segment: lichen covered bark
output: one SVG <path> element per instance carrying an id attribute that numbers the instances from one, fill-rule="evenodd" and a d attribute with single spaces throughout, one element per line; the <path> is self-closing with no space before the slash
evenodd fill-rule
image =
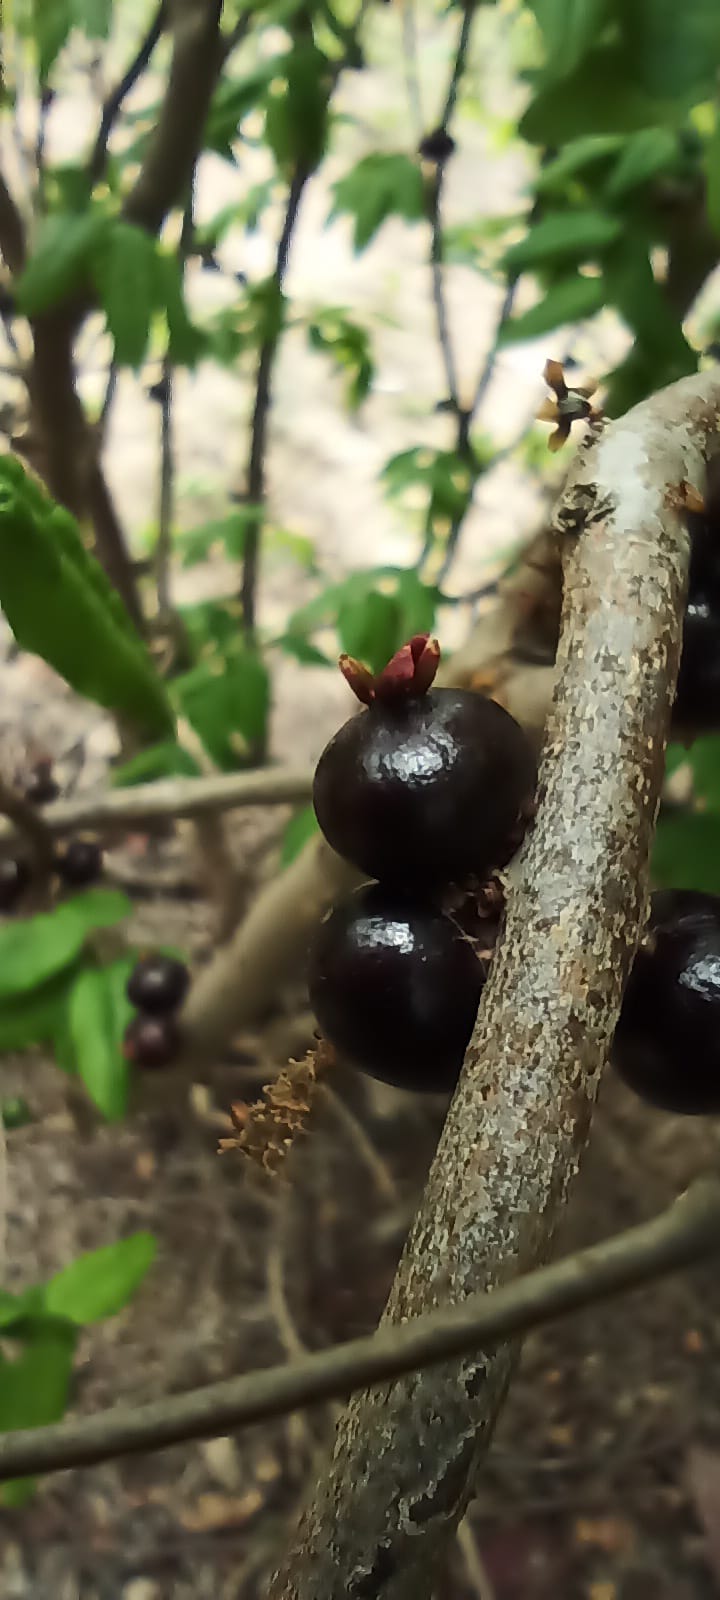
<path id="1" fill-rule="evenodd" d="M 609 426 L 581 449 L 556 517 L 564 549 L 564 607 L 555 683 L 541 768 L 537 819 L 518 866 L 507 918 L 460 1081 L 385 1313 L 393 1321 L 505 1282 L 549 1257 L 556 1226 L 581 1156 L 625 981 L 646 912 L 649 852 L 663 774 L 665 743 L 677 672 L 688 548 L 677 491 L 684 478 L 701 485 L 703 459 L 720 447 L 716 426 L 720 381 L 715 374 L 684 380 Z M 509 1380 L 517 1351 L 504 1346 L 355 1397 L 340 1420 L 332 1463 L 299 1527 L 296 1542 L 270 1588 L 271 1600 L 422 1600 L 430 1594 L 442 1557 L 464 1511 Z"/>

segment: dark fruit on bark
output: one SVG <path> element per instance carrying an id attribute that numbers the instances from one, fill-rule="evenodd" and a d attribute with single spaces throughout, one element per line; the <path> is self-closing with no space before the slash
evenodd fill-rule
<path id="1" fill-rule="evenodd" d="M 501 706 L 475 692 L 441 688 L 423 694 L 373 700 L 366 711 L 351 718 L 329 743 L 318 762 L 312 797 L 320 829 L 333 848 L 369 876 L 409 886 L 460 881 L 472 875 L 483 877 L 507 855 L 507 840 L 535 786 L 535 761 L 524 731 Z"/>
<path id="2" fill-rule="evenodd" d="M 649 925 L 635 959 L 625 992 L 612 1050 L 612 1062 L 622 1078 L 642 1098 L 663 1110 L 689 1114 L 720 1113 L 720 898 L 697 891 L 667 890 L 653 894 Z"/>
<path id="3" fill-rule="evenodd" d="M 31 875 L 28 863 L 23 858 L 3 857 L 0 860 L 0 912 L 12 912 L 29 884 Z"/>
<path id="4" fill-rule="evenodd" d="M 130 1021 L 124 1035 L 123 1052 L 126 1058 L 137 1067 L 145 1069 L 159 1069 L 171 1065 L 177 1056 L 180 1046 L 180 1031 L 177 1023 L 172 1015 L 156 1016 L 138 1015 Z"/>
<path id="5" fill-rule="evenodd" d="M 180 960 L 157 953 L 141 958 L 134 968 L 128 980 L 126 994 L 131 1003 L 143 1012 L 158 1015 L 174 1011 L 182 1004 L 189 986 L 189 974 L 187 968 Z"/>
<path id="6" fill-rule="evenodd" d="M 689 598 L 684 620 L 682 650 L 672 720 L 672 732 L 679 737 L 713 732 L 720 730 L 720 591 L 716 596 L 710 591 L 697 591 Z"/>
<path id="7" fill-rule="evenodd" d="M 103 867 L 103 856 L 99 845 L 92 840 L 72 839 L 56 858 L 56 869 L 63 882 L 69 887 L 84 887 L 94 882 L 101 876 Z"/>
<path id="8" fill-rule="evenodd" d="M 319 929 L 310 955 L 309 998 L 322 1032 L 343 1058 L 376 1079 L 414 1091 L 447 1092 L 455 1086 L 477 1012 L 486 971 L 455 924 L 447 917 L 381 885 L 365 886 L 332 912 Z"/>

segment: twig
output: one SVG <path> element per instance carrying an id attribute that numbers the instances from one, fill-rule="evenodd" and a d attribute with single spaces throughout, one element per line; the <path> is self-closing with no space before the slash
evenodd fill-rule
<path id="1" fill-rule="evenodd" d="M 117 389 L 118 369 L 115 361 L 111 360 L 108 370 L 105 391 L 97 424 L 97 435 L 102 446 L 106 436 L 109 419 Z"/>
<path id="2" fill-rule="evenodd" d="M 45 189 L 45 164 L 47 125 L 49 114 L 53 101 L 53 92 L 45 89 L 40 92 L 36 137 L 34 151 L 35 179 L 35 209 L 41 212 L 44 207 Z"/>
<path id="3" fill-rule="evenodd" d="M 99 182 L 105 172 L 110 135 L 125 100 L 147 67 L 168 21 L 166 0 L 161 0 L 136 53 L 117 84 L 111 91 L 103 104 L 100 122 L 88 168 L 88 174 L 91 186 Z"/>
<path id="4" fill-rule="evenodd" d="M 460 84 L 465 71 L 473 21 L 479 0 L 465 0 L 462 21 L 454 63 L 440 125 L 447 130 L 455 110 Z"/>
<path id="5" fill-rule="evenodd" d="M 495 1600 L 495 1592 L 481 1556 L 473 1530 L 467 1516 L 459 1526 L 457 1537 L 464 1560 L 468 1579 L 472 1586 L 477 1600 Z"/>
<path id="6" fill-rule="evenodd" d="M 18 834 L 25 837 L 31 846 L 33 857 L 41 869 L 49 869 L 53 860 L 53 837 L 45 822 L 44 817 L 13 787 L 0 776 L 0 814 L 10 820 Z"/>
<path id="7" fill-rule="evenodd" d="M 459 415 L 461 411 L 454 351 L 449 326 L 445 296 L 443 271 L 444 259 L 441 206 L 444 172 L 444 163 L 437 166 L 432 182 L 430 203 L 431 241 L 431 265 L 433 296 L 438 336 L 444 363 L 448 395 L 455 413 Z"/>
<path id="8" fill-rule="evenodd" d="M 386 1385 L 390 1380 L 474 1351 L 476 1363 L 479 1351 L 597 1303 L 636 1288 L 714 1254 L 720 1247 L 720 1183 L 715 1179 L 702 1179 L 656 1218 L 562 1260 L 521 1277 L 489 1294 L 476 1293 L 454 1308 L 433 1311 L 398 1325 L 382 1327 L 374 1334 L 304 1356 L 293 1363 L 262 1369 L 138 1407 L 110 1409 L 90 1417 L 0 1436 L 0 1481 L 87 1465 L 135 1452 L 156 1450 L 190 1439 L 217 1437 L 253 1423 L 346 1395 L 350 1390 L 370 1384 Z M 367 1471 L 376 1470 L 371 1452 Z M 381 1596 L 380 1587 L 366 1593 Z"/>
<path id="9" fill-rule="evenodd" d="M 25 229 L 20 211 L 4 179 L 0 174 L 0 250 L 8 267 L 13 274 L 20 274 L 25 263 L 26 252 Z"/>
<path id="10" fill-rule="evenodd" d="M 255 508 L 264 508 L 266 494 L 265 463 L 267 423 L 271 400 L 272 375 L 280 336 L 279 317 L 273 316 L 272 327 L 261 344 L 258 360 L 247 472 L 247 501 Z M 254 638 L 256 617 L 256 597 L 260 546 L 262 509 L 247 527 L 242 565 L 241 600 L 244 631 L 249 639 Z M 291 180 L 283 224 L 277 248 L 275 266 L 272 279 L 279 296 L 282 292 L 292 237 L 304 188 L 310 174 L 306 168 L 298 166 Z"/>
<path id="11" fill-rule="evenodd" d="M 325 1081 L 319 1085 L 320 1096 L 332 1112 L 370 1176 L 381 1199 L 388 1204 L 398 1200 L 398 1190 L 394 1178 L 359 1119 L 341 1096 Z"/>
<path id="12" fill-rule="evenodd" d="M 43 808 L 42 819 L 45 830 L 55 838 L 83 828 L 124 831 L 147 828 L 173 818 L 202 816 L 257 805 L 281 805 L 307 803 L 312 793 L 312 773 L 309 769 L 288 767 L 193 778 L 173 778 L 123 789 L 110 789 L 99 794 L 59 800 Z M 0 847 L 5 849 L 17 840 L 18 828 L 0 818 Z"/>
<path id="13" fill-rule="evenodd" d="M 698 480 L 705 452 L 717 450 L 718 372 L 684 380 L 636 408 L 580 449 L 556 520 L 564 538 L 564 613 L 535 823 L 516 866 L 513 891 L 467 1057 L 387 1307 L 386 1323 L 395 1327 L 433 1307 L 508 1284 L 546 1258 L 588 1135 L 594 1101 L 647 904 L 649 851 L 664 768 L 664 748 L 677 671 L 689 545 L 673 484 Z M 518 1354 L 504 1337 L 485 1352 L 352 1400 L 339 1423 L 332 1460 L 268 1596 L 274 1600 L 339 1600 L 352 1592 L 396 1600 L 427 1600 L 463 1514 Z"/>
<path id="14" fill-rule="evenodd" d="M 173 456 L 172 423 L 173 375 L 172 364 L 167 354 L 162 365 L 160 477 L 158 520 L 158 532 L 155 553 L 155 572 L 157 592 L 158 613 L 161 620 L 167 620 L 171 611 L 170 584 L 170 563 L 172 544 L 173 496 L 174 465 Z"/>

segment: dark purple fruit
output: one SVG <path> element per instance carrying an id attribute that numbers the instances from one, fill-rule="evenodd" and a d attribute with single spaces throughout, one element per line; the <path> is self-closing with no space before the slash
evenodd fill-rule
<path id="1" fill-rule="evenodd" d="M 720 731 L 720 595 L 699 591 L 689 598 L 684 621 L 682 649 L 676 693 L 672 716 L 672 732 L 680 737 Z"/>
<path id="2" fill-rule="evenodd" d="M 84 887 L 94 882 L 101 876 L 103 868 L 103 854 L 98 844 L 93 841 L 81 839 L 72 839 L 63 851 L 58 853 L 55 860 L 56 870 L 63 881 L 69 887 Z"/>
<path id="3" fill-rule="evenodd" d="M 0 912 L 12 912 L 29 884 L 31 875 L 28 863 L 23 858 L 3 857 L 0 860 Z"/>
<path id="4" fill-rule="evenodd" d="M 141 1011 L 155 1015 L 175 1011 L 182 1003 L 189 987 L 189 974 L 187 968 L 180 960 L 158 953 L 145 956 L 139 960 L 129 977 L 126 992 L 131 1003 Z"/>
<path id="5" fill-rule="evenodd" d="M 365 886 L 332 912 L 318 930 L 311 953 L 309 976 L 309 998 L 324 1036 L 348 1062 L 381 1081 L 417 1091 L 446 1092 L 455 1086 L 474 1023 L 486 972 L 456 924 L 447 917 L 380 885 Z"/>
<path id="6" fill-rule="evenodd" d="M 535 760 L 524 731 L 502 707 L 478 693 L 457 689 L 428 689 L 439 655 L 438 647 L 422 636 L 403 649 L 377 679 L 345 657 L 340 664 L 357 694 L 368 702 L 366 710 L 351 718 L 332 739 L 321 756 L 314 778 L 313 799 L 319 827 L 333 848 L 369 876 L 415 889 L 420 885 L 454 883 L 475 875 L 483 877 L 508 856 L 508 841 L 535 786 Z M 395 669 L 407 653 L 415 651 L 404 677 Z"/>
<path id="7" fill-rule="evenodd" d="M 180 1046 L 180 1030 L 173 1015 L 153 1016 L 139 1014 L 131 1020 L 126 1029 L 123 1044 L 123 1055 L 137 1067 L 147 1069 L 159 1069 L 171 1065 L 177 1056 Z"/>
<path id="8" fill-rule="evenodd" d="M 442 127 L 438 127 L 423 137 L 420 141 L 418 149 L 420 156 L 439 165 L 448 160 L 456 148 L 455 142 L 451 135 Z"/>
<path id="9" fill-rule="evenodd" d="M 664 1110 L 690 1114 L 720 1113 L 720 898 L 697 891 L 667 890 L 653 894 L 649 925 L 630 972 L 612 1048 L 612 1062 L 625 1082 L 648 1102 Z"/>

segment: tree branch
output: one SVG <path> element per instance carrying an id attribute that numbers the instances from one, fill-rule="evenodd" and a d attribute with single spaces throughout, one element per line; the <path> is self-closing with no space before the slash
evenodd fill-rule
<path id="1" fill-rule="evenodd" d="M 516 869 L 516 882 L 465 1064 L 385 1314 L 391 1325 L 509 1282 L 550 1254 L 554 1233 L 589 1132 L 593 1103 L 646 909 L 649 851 L 664 769 L 664 749 L 677 671 L 689 545 L 680 512 L 668 488 L 686 478 L 698 483 L 705 453 L 716 449 L 720 375 L 687 379 L 638 407 L 581 448 L 558 511 L 557 526 L 564 536 L 564 613 L 540 782 L 539 814 Z M 515 1365 L 516 1349 L 503 1343 L 488 1352 L 354 1399 L 340 1421 L 333 1458 L 268 1597 L 280 1600 L 426 1600 L 463 1512 Z"/>
<path id="2" fill-rule="evenodd" d="M 312 773 L 309 769 L 288 767 L 193 778 L 174 778 L 127 788 L 110 789 L 100 794 L 60 800 L 42 808 L 43 827 L 55 838 L 81 829 L 122 830 L 151 826 L 174 818 L 192 818 L 256 805 L 308 803 L 312 793 Z M 5 849 L 18 839 L 18 828 L 0 817 L 0 848 Z"/>
<path id="3" fill-rule="evenodd" d="M 352 1341 L 298 1358 L 291 1363 L 259 1370 L 134 1408 L 106 1410 L 92 1417 L 0 1435 L 0 1481 L 91 1464 L 135 1452 L 156 1450 L 190 1439 L 209 1438 L 322 1401 L 344 1397 L 352 1389 L 389 1380 L 495 1344 L 610 1297 L 626 1292 L 717 1252 L 720 1248 L 720 1181 L 701 1179 L 660 1216 L 487 1294 L 477 1293 L 453 1309 L 438 1310 Z M 369 1596 L 382 1593 L 368 1588 L 347 1593 Z"/>
<path id="4" fill-rule="evenodd" d="M 25 838 L 29 843 L 33 857 L 41 869 L 48 870 L 53 862 L 53 844 L 52 835 L 46 824 L 44 816 L 10 784 L 0 777 L 0 815 L 9 820 L 10 825 L 16 835 Z"/>
<path id="5" fill-rule="evenodd" d="M 167 20 L 167 0 L 161 0 L 135 55 L 117 84 L 104 101 L 99 126 L 88 169 L 91 186 L 95 185 L 103 176 L 106 168 L 108 144 L 112 130 L 125 100 L 147 67 L 164 30 Z"/>
<path id="6" fill-rule="evenodd" d="M 0 174 L 0 250 L 11 273 L 19 274 L 24 267 L 26 255 L 25 230 L 21 213 L 4 179 Z"/>

